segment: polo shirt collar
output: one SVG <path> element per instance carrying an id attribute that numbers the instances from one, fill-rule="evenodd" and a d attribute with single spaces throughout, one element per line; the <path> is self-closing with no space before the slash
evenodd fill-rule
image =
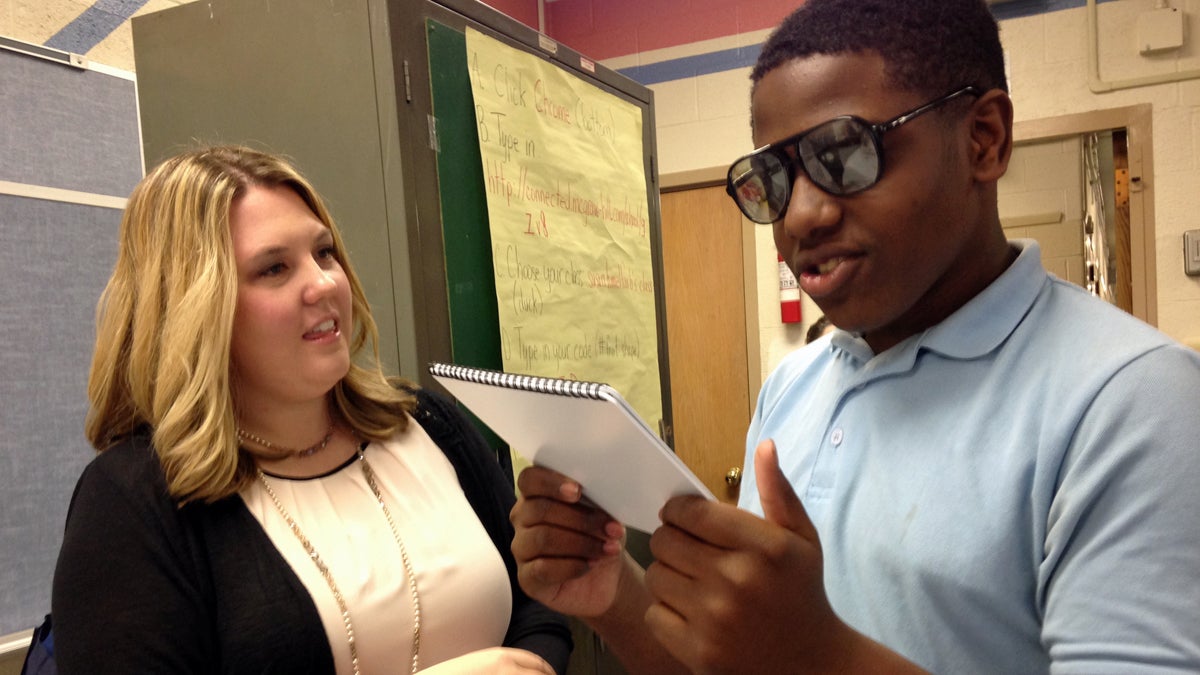
<path id="1" fill-rule="evenodd" d="M 1039 245 L 1033 240 L 1017 240 L 1010 244 L 1020 252 L 1015 261 L 990 285 L 943 321 L 927 330 L 918 342 L 920 346 L 953 358 L 967 359 L 980 357 L 991 352 L 1008 338 L 1033 305 L 1048 276 L 1041 263 Z"/>
<path id="2" fill-rule="evenodd" d="M 1031 307 L 1048 278 L 1040 259 L 1040 249 L 1035 240 L 1013 240 L 1009 244 L 1019 251 L 1017 258 L 1000 276 L 981 292 L 940 323 L 898 344 L 884 353 L 889 355 L 888 361 L 910 361 L 923 348 L 952 358 L 967 359 L 980 357 L 992 351 L 1007 339 Z M 832 335 L 831 347 L 861 362 L 871 361 L 874 355 L 864 340 L 856 335 L 839 330 Z M 900 353 L 907 353 L 909 358 L 900 357 Z"/>

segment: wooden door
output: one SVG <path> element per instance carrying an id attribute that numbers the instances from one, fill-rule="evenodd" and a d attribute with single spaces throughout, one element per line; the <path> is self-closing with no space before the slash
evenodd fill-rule
<path id="1" fill-rule="evenodd" d="M 727 484 L 726 473 L 743 465 L 746 432 L 751 412 L 750 374 L 757 376 L 757 367 L 751 370 L 748 355 L 748 327 L 746 302 L 745 222 L 721 186 L 663 193 L 661 198 L 664 286 L 669 354 L 670 379 L 675 451 L 718 497 L 727 502 L 737 502 L 737 486 Z"/>

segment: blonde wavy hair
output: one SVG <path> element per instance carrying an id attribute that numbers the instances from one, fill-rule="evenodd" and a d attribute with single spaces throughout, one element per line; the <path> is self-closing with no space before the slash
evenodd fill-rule
<path id="1" fill-rule="evenodd" d="M 90 406 L 86 421 L 86 436 L 98 452 L 106 450 L 142 428 L 148 426 L 172 496 L 181 504 L 196 500 L 211 502 L 233 494 L 254 478 L 254 459 L 238 446 L 231 380 L 231 344 L 238 285 L 229 218 L 233 202 L 251 186 L 287 186 L 295 190 L 332 233 L 337 258 L 346 272 L 352 296 L 353 326 L 350 370 L 331 390 L 332 411 L 364 439 L 383 440 L 406 428 L 408 412 L 415 410 L 415 384 L 384 375 L 380 366 L 377 329 L 361 284 L 350 264 L 340 232 L 314 188 L 284 159 L 245 147 L 219 145 L 180 154 L 159 164 L 133 190 L 121 221 L 117 263 L 97 306 L 97 333 L 88 386 Z"/>

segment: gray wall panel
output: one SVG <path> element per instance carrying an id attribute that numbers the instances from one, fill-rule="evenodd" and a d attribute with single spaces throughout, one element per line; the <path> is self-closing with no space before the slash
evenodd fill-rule
<path id="1" fill-rule="evenodd" d="M 0 195 L 0 248 L 6 255 L 0 274 L 0 343 L 5 346 L 0 368 L 0 478 L 0 635 L 35 626 L 50 608 L 50 587 L 70 494 L 80 472 L 94 454 L 82 434 L 87 405 L 86 382 L 94 336 L 94 308 L 115 261 L 117 232 L 121 214 L 118 210 Z"/>
<path id="2" fill-rule="evenodd" d="M 389 245 L 389 208 L 385 170 L 393 158 L 381 141 L 378 94 L 372 48 L 372 26 L 367 0 L 313 0 L 288 2 L 286 12 L 263 2 L 216 0 L 191 3 L 135 17 L 132 21 L 146 167 L 199 143 L 238 143 L 289 156 L 322 195 L 343 232 L 351 260 L 363 284 L 380 332 L 380 350 L 386 371 L 415 378 L 416 361 L 402 369 L 400 354 L 412 352 L 411 324 L 398 324 L 392 273 L 395 265 L 407 265 L 407 261 L 392 261 Z"/>
<path id="3" fill-rule="evenodd" d="M 6 50 L 0 49 L 0 180 L 120 197 L 127 197 L 141 175 L 140 143 L 134 81 L 88 70 L 81 70 Z"/>

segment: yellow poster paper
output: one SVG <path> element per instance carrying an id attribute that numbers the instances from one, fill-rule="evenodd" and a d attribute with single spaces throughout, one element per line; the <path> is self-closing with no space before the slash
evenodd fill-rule
<path id="1" fill-rule="evenodd" d="M 466 41 L 490 223 L 504 367 L 507 372 L 606 382 L 617 388 L 651 428 L 657 428 L 662 416 L 650 226 L 643 156 L 641 109 L 538 57 L 467 28 Z"/>

